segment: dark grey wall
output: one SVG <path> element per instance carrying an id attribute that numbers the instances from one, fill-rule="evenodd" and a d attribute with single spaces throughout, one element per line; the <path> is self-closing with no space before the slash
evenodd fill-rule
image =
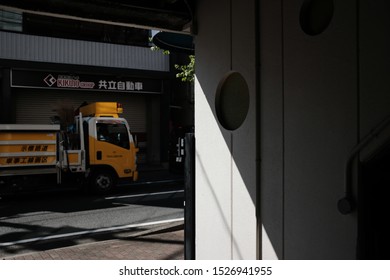
<path id="1" fill-rule="evenodd" d="M 262 162 L 263 224 L 278 257 L 288 259 L 335 259 L 354 258 L 356 242 L 356 218 L 352 216 L 343 216 L 337 211 L 336 202 L 343 195 L 344 185 L 344 167 L 350 151 L 357 142 L 358 130 L 358 83 L 357 60 L 357 10 L 355 1 L 334 1 L 334 13 L 329 26 L 320 34 L 314 36 L 306 34 L 302 28 L 299 20 L 303 1 L 263 1 L 262 20 L 262 69 L 261 73 L 262 119 Z"/>
<path id="2" fill-rule="evenodd" d="M 390 31 L 390 19 L 388 15 L 390 8 L 390 2 L 383 0 L 379 1 L 361 1 L 359 24 L 359 65 L 360 113 L 360 120 L 361 128 L 360 133 L 362 137 L 366 134 L 386 116 L 390 115 L 390 87 L 389 83 L 390 61 L 390 40 L 388 35 Z"/>
<path id="3" fill-rule="evenodd" d="M 333 4 L 333 13 L 329 24 L 321 34 L 306 34 L 300 23 L 301 10 L 304 1 L 261 1 L 261 49 L 261 86 L 261 146 L 262 220 L 266 235 L 263 235 L 263 258 L 277 257 L 284 259 L 353 259 L 357 257 L 358 228 L 360 219 L 356 212 L 344 216 L 337 211 L 336 202 L 343 196 L 345 180 L 345 164 L 354 146 L 386 116 L 390 114 L 389 84 L 388 79 L 390 72 L 389 37 L 390 21 L 387 14 L 390 10 L 390 5 L 385 1 L 325 1 Z M 353 189 L 355 198 L 359 197 L 357 183 L 357 163 L 353 167 Z M 368 147 L 371 151 L 383 143 L 385 137 L 381 135 Z M 364 150 L 360 153 L 362 159 L 370 153 Z"/>
<path id="4" fill-rule="evenodd" d="M 356 19 L 356 1 L 334 1 L 335 9 L 330 25 L 323 33 L 315 36 L 308 35 L 303 32 L 297 20 L 303 1 L 290 1 L 285 3 L 284 26 L 284 45 L 285 149 L 285 258 L 304 258 L 315 259 L 352 258 L 356 242 L 355 223 L 354 218 L 341 216 L 336 207 L 336 203 L 343 191 L 344 179 L 344 166 L 350 152 L 357 140 L 357 55 L 356 36 L 357 32 Z"/>

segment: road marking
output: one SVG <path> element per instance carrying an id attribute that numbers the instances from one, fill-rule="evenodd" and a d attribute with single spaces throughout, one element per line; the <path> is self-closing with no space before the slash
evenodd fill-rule
<path id="1" fill-rule="evenodd" d="M 44 241 L 62 238 L 78 236 L 91 234 L 108 232 L 121 230 L 134 228 L 139 227 L 155 225 L 163 224 L 168 223 L 184 221 L 184 218 L 178 218 L 176 219 L 172 219 L 160 221 L 151 222 L 136 224 L 117 226 L 106 228 L 95 229 L 76 232 L 64 234 L 60 234 L 48 236 L 39 237 L 9 242 L 0 243 L 0 247 L 7 247 L 15 245 L 23 244 L 40 241 Z"/>
<path id="2" fill-rule="evenodd" d="M 151 196 L 167 194 L 181 193 L 185 191 L 183 190 L 180 190 L 176 191 L 172 191 L 160 192 L 148 193 L 132 195 L 116 196 L 106 197 L 103 199 L 108 200 L 119 199 L 126 198 L 130 198 L 146 196 Z"/>
<path id="3" fill-rule="evenodd" d="M 183 182 L 183 179 L 167 179 L 169 180 L 151 181 L 139 181 L 128 183 L 119 183 L 118 186 L 130 186 L 147 185 L 161 184 L 172 183 Z"/>

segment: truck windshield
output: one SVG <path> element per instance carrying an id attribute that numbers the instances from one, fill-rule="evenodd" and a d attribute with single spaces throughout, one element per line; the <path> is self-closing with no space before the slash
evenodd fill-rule
<path id="1" fill-rule="evenodd" d="M 97 137 L 98 141 L 102 141 L 110 143 L 114 145 L 119 146 L 126 149 L 130 149 L 129 138 L 129 136 L 127 128 L 125 124 L 113 123 L 97 123 Z"/>

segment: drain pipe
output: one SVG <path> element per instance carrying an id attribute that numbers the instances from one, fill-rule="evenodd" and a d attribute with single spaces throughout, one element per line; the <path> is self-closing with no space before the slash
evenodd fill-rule
<path id="1" fill-rule="evenodd" d="M 345 172 L 345 196 L 339 200 L 337 206 L 340 213 L 345 215 L 353 212 L 356 208 L 356 204 L 355 200 L 353 196 L 352 179 L 352 164 L 355 158 L 364 147 L 365 147 L 385 129 L 390 123 L 390 116 L 386 117 L 381 123 L 371 130 L 369 134 L 364 137 L 360 143 L 353 148 L 349 157 L 346 163 Z"/>

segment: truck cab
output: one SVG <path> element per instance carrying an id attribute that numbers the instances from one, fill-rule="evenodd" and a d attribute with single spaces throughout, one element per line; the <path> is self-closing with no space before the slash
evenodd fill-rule
<path id="1" fill-rule="evenodd" d="M 130 179 L 134 181 L 138 180 L 137 161 L 137 155 L 138 149 L 136 146 L 128 124 L 125 118 L 120 118 L 118 114 L 123 112 L 121 105 L 115 102 L 99 102 L 80 107 L 80 112 L 83 119 L 83 126 L 84 140 L 86 155 L 86 167 L 88 175 L 89 185 L 97 192 L 105 192 L 111 190 L 118 179 Z"/>

